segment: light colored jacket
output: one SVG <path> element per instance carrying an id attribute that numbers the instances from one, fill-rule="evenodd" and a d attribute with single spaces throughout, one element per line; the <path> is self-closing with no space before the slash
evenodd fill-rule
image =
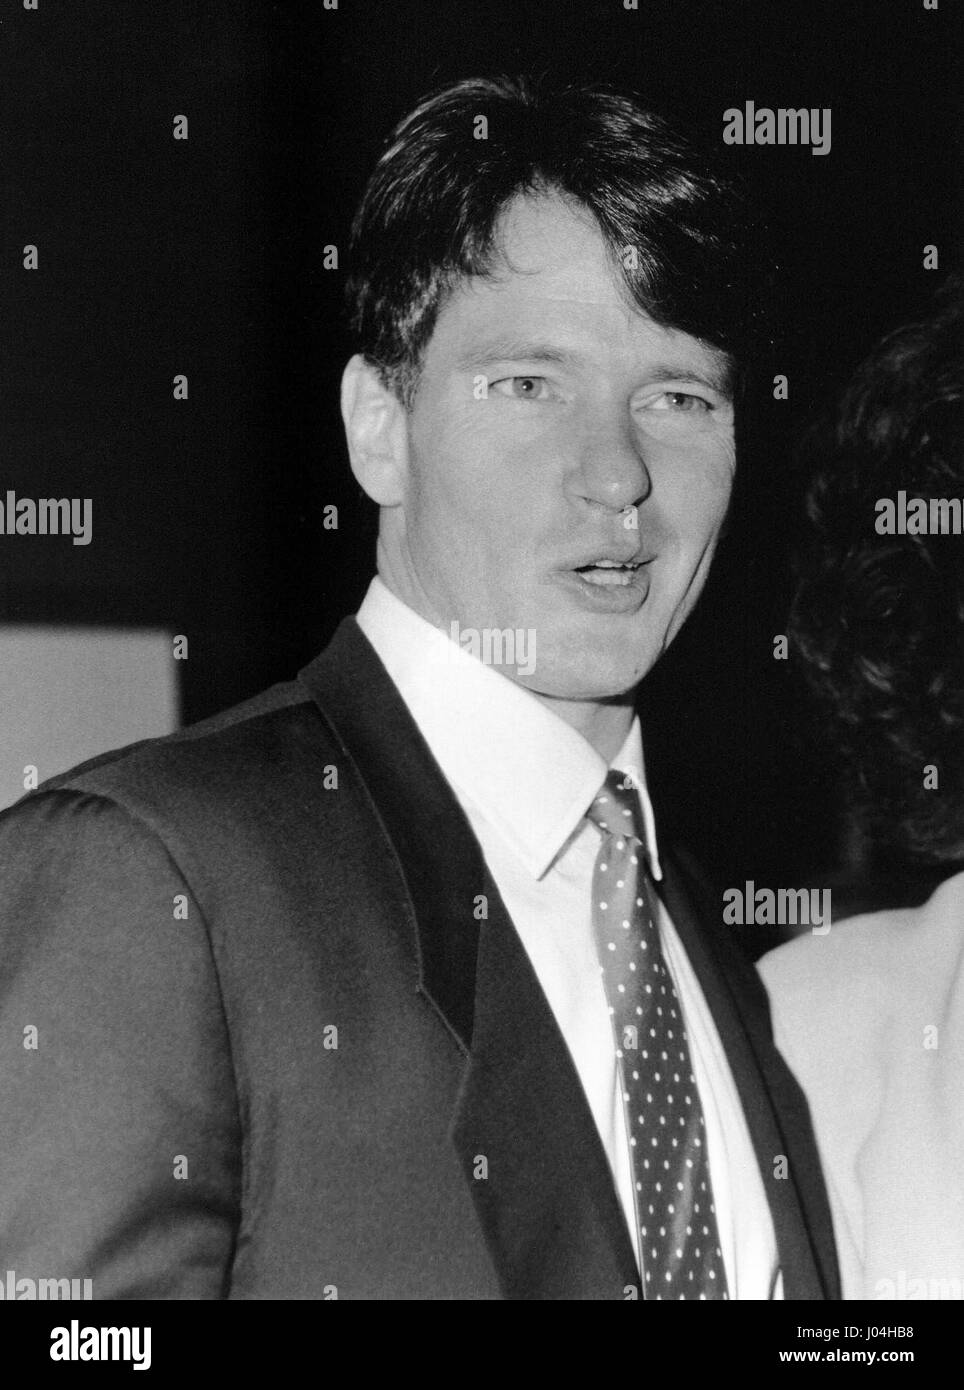
<path id="1" fill-rule="evenodd" d="M 964 1298 L 964 872 L 945 880 L 922 907 L 856 917 L 833 927 L 827 936 L 805 935 L 765 956 L 758 967 L 770 994 L 776 1042 L 807 1095 L 830 1196 L 845 1298 L 909 1299 Z"/>

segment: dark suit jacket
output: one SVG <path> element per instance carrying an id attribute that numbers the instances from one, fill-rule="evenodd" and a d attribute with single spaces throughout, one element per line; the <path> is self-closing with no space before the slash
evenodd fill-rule
<path id="1" fill-rule="evenodd" d="M 572 1298 L 624 1299 L 638 1283 L 632 1250 L 601 1143 L 569 1054 L 468 824 L 389 678 L 353 619 L 347 619 L 326 651 L 293 681 L 176 736 L 113 753 L 53 780 L 0 817 L 0 1267 L 28 1277 L 92 1278 L 94 1298 Z M 763 987 L 721 932 L 719 903 L 697 910 L 681 863 L 666 852 L 666 899 L 709 1001 L 738 1085 L 771 1205 L 789 1299 L 839 1297 L 830 1219 L 804 1100 L 773 1047 Z M 774 1177 L 777 1155 L 789 1159 L 788 1177 Z"/>

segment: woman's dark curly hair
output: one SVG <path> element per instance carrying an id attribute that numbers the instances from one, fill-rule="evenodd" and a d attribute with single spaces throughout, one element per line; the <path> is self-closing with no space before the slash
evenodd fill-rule
<path id="1" fill-rule="evenodd" d="M 944 287 L 931 315 L 886 337 L 858 368 L 825 439 L 807 495 L 809 527 L 791 619 L 791 633 L 811 686 L 830 714 L 850 809 L 865 838 L 878 850 L 937 865 L 964 860 L 964 534 L 879 535 L 875 502 L 904 490 L 908 498 L 958 498 L 964 508 L 964 333 L 964 297 L 959 279 Z M 925 787 L 925 767 L 937 767 L 938 788 Z"/>

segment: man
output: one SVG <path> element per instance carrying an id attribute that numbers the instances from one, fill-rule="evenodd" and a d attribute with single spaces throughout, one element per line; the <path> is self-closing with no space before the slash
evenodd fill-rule
<path id="1" fill-rule="evenodd" d="M 431 97 L 399 126 L 376 169 L 355 222 L 351 295 L 361 350 L 344 372 L 343 409 L 352 470 L 380 510 L 377 575 L 359 612 L 297 680 L 175 737 L 112 754 L 51 782 L 4 818 L 0 846 L 2 1015 L 0 1248 L 17 1271 L 92 1277 L 95 1297 L 598 1298 L 825 1298 L 839 1295 L 829 1220 L 804 1102 L 772 1046 L 763 994 L 655 829 L 632 695 L 697 601 L 727 509 L 734 468 L 733 416 L 741 306 L 730 192 L 669 129 L 629 100 L 598 90 L 540 94 L 521 83 L 471 81 Z"/>

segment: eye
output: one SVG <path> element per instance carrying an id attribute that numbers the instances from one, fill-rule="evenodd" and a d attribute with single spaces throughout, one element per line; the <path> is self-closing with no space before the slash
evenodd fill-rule
<path id="1" fill-rule="evenodd" d="M 710 411 L 714 409 L 713 405 L 702 397 L 690 393 L 675 391 L 662 392 L 650 402 L 648 408 L 659 410 L 666 410 L 675 413 L 698 413 Z"/>
<path id="2" fill-rule="evenodd" d="M 547 400 L 552 398 L 548 382 L 543 376 L 513 376 L 490 382 L 490 390 L 498 394 L 520 400 Z"/>

